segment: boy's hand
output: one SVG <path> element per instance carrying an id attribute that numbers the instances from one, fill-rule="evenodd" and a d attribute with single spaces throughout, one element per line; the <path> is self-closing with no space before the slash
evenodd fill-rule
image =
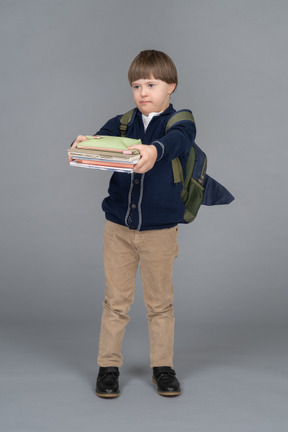
<path id="1" fill-rule="evenodd" d="M 134 172 L 139 173 L 144 173 L 152 169 L 156 161 L 157 157 L 157 150 L 155 146 L 153 145 L 137 144 L 139 145 L 134 145 L 129 147 L 129 149 L 133 150 L 134 149 L 138 150 L 141 156 L 141 157 L 138 163 L 134 167 Z"/>
<path id="2" fill-rule="evenodd" d="M 71 148 L 75 148 L 80 142 L 88 140 L 89 139 L 85 136 L 81 135 L 79 135 L 73 143 L 71 147 Z"/>

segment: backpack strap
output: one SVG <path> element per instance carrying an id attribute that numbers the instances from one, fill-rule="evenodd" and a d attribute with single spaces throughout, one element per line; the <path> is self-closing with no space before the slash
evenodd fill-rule
<path id="1" fill-rule="evenodd" d="M 171 115 L 166 125 L 165 132 L 166 134 L 170 127 L 179 122 L 186 121 L 190 121 L 194 123 L 195 123 L 194 117 L 191 111 L 186 109 L 187 110 L 182 110 L 178 111 Z"/>
<path id="2" fill-rule="evenodd" d="M 136 112 L 136 108 L 134 108 L 122 115 L 122 116 L 120 119 L 120 133 L 121 137 L 125 137 L 127 130 L 128 125 L 134 116 L 134 112 Z"/>
<path id="3" fill-rule="evenodd" d="M 189 110 L 181 110 L 176 112 L 169 118 L 169 119 L 166 125 L 165 132 L 166 134 L 170 127 L 179 122 L 186 121 L 190 121 L 194 123 L 195 123 L 194 117 L 191 111 Z M 185 188 L 184 182 L 184 179 L 182 166 L 179 158 L 178 157 L 172 160 L 172 166 L 174 181 L 174 183 L 179 183 L 180 181 Z M 193 151 L 189 153 L 189 158 L 191 158 L 193 162 L 192 161 L 192 166 L 194 165 L 195 155 L 195 150 L 193 153 Z"/>

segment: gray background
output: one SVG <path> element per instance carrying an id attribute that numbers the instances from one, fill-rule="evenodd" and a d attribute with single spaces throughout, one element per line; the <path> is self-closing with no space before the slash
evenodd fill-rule
<path id="1" fill-rule="evenodd" d="M 143 2 L 110 0 L 101 1 L 83 0 L 0 0 L 1 90 L 1 155 L 0 159 L 1 217 L 0 231 L 1 251 L 1 313 L 0 420 L 1 430 L 9 432 L 83 431 L 106 430 L 194 430 L 198 432 L 287 431 L 287 186 L 287 0 L 147 0 Z M 125 362 L 121 370 L 121 397 L 112 401 L 100 400 L 93 391 L 97 370 L 97 343 L 104 286 L 102 255 L 102 233 L 104 224 L 101 203 L 107 192 L 110 174 L 68 167 L 66 150 L 76 134 L 93 133 L 109 118 L 134 106 L 126 74 L 131 61 L 141 49 L 162 49 L 173 58 L 178 68 L 180 85 L 171 100 L 175 108 L 192 108 L 197 124 L 197 142 L 208 154 L 209 173 L 230 189 L 237 199 L 229 207 L 201 208 L 197 221 L 181 228 L 179 234 L 180 254 L 175 265 L 175 307 L 176 321 L 175 366 L 183 388 L 182 397 L 170 400 L 157 395 L 151 381 L 145 311 L 139 280 L 123 347 Z"/>

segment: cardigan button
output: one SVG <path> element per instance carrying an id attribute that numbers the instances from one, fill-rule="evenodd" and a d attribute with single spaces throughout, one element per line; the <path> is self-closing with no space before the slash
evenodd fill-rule
<path id="1" fill-rule="evenodd" d="M 132 207 L 134 209 L 136 209 L 137 205 L 136 207 L 136 204 L 132 204 L 131 208 Z"/>

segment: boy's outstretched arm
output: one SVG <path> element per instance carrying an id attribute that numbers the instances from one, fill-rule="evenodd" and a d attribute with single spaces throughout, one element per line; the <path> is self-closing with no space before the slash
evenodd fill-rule
<path id="1" fill-rule="evenodd" d="M 136 149 L 140 152 L 141 157 L 139 161 L 134 167 L 134 172 L 139 173 L 144 173 L 152 169 L 156 161 L 157 157 L 157 150 L 155 146 L 151 145 L 140 144 L 138 145 L 134 145 L 129 147 L 129 149 Z"/>

